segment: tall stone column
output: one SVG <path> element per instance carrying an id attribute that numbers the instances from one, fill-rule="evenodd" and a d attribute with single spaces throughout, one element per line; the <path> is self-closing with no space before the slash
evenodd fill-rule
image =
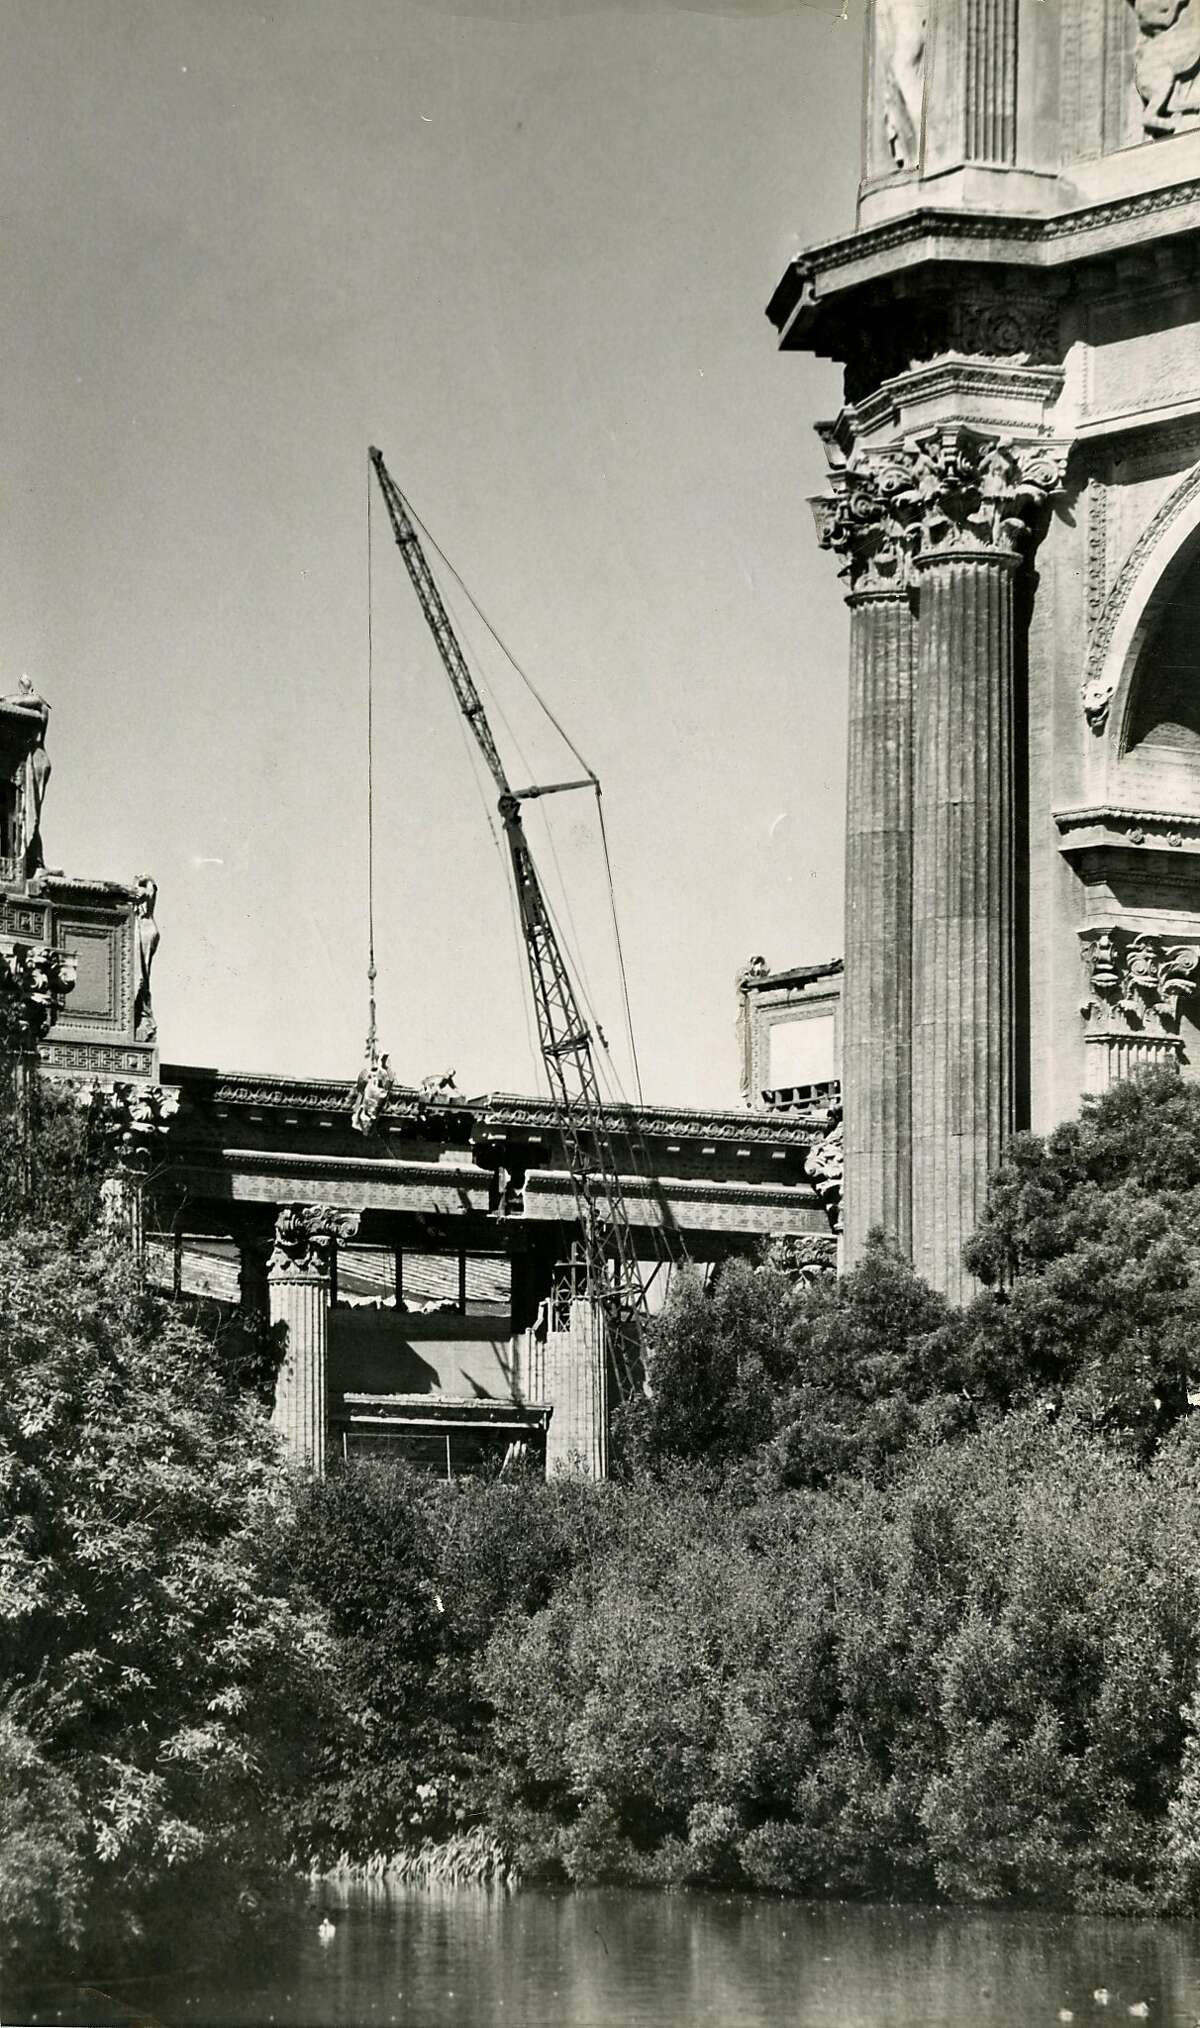
<path id="1" fill-rule="evenodd" d="M 906 518 L 896 507 L 909 475 L 893 460 L 835 473 L 833 498 L 815 502 L 820 543 L 843 555 L 851 619 L 845 887 L 845 966 L 842 1015 L 843 1154 L 842 1216 L 845 1266 L 860 1259 L 870 1229 L 882 1226 L 907 1252 L 911 1241 L 912 687 L 914 620 L 909 584 L 910 540 Z"/>
<path id="2" fill-rule="evenodd" d="M 1013 586 L 1030 520 L 1061 481 L 1063 458 L 1045 447 L 1016 448 L 960 430 L 933 434 L 912 447 L 912 497 L 919 505 L 913 783 L 913 1261 L 919 1273 L 957 1302 L 971 1293 L 961 1254 L 983 1208 L 986 1185 L 1013 1124 L 1015 954 L 1013 743 L 1014 639 Z"/>
<path id="3" fill-rule="evenodd" d="M 350 1237 L 357 1225 L 357 1216 L 321 1206 L 293 1205 L 278 1213 L 275 1245 L 268 1264 L 269 1313 L 272 1324 L 284 1324 L 286 1335 L 284 1358 L 278 1375 L 272 1418 L 293 1461 L 321 1476 L 326 1468 L 328 1417 L 328 1316 L 330 1296 L 329 1251 L 339 1237 Z"/>

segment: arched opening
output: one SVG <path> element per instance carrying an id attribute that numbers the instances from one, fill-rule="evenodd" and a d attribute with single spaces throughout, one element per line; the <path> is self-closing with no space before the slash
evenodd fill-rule
<path id="1" fill-rule="evenodd" d="M 1157 754 L 1192 760 L 1200 773 L 1200 553 L 1195 553 L 1177 580 L 1139 654 L 1126 725 L 1125 752 L 1150 760 Z"/>

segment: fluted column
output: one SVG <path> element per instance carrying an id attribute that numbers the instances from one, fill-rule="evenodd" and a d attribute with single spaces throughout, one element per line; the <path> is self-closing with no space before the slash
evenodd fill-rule
<path id="1" fill-rule="evenodd" d="M 915 571 L 918 603 L 913 762 L 913 1259 L 917 1272 L 956 1301 L 972 1293 L 961 1254 L 983 1208 L 987 1183 L 1013 1125 L 1015 1048 L 1014 796 L 1013 791 L 1014 581 L 1031 521 L 1062 475 L 1062 457 L 1041 447 L 1019 449 L 962 431 L 937 433 L 914 448 L 914 493 L 921 503 Z"/>
<path id="2" fill-rule="evenodd" d="M 328 1318 L 330 1295 L 329 1250 L 339 1237 L 348 1237 L 357 1226 L 357 1217 L 319 1206 L 294 1205 L 280 1212 L 276 1227 L 276 1241 L 268 1265 L 269 1320 L 285 1327 L 284 1357 L 277 1379 L 272 1419 L 292 1460 L 322 1476 L 326 1467 L 328 1416 Z"/>
<path id="3" fill-rule="evenodd" d="M 913 903 L 913 1248 L 916 1271 L 959 1301 L 966 1292 L 961 1250 L 977 1222 L 989 1177 L 1013 1124 L 1013 986 L 1012 603 L 1016 553 L 993 551 L 932 555 L 919 564 L 920 605 L 915 742 Z"/>
<path id="4" fill-rule="evenodd" d="M 909 577 L 911 513 L 899 506 L 910 478 L 906 468 L 887 458 L 856 469 L 835 470 L 832 498 L 814 502 L 820 544 L 841 554 L 851 616 L 845 887 L 845 967 L 842 1010 L 843 1176 L 841 1206 L 845 1266 L 859 1260 L 871 1228 L 883 1227 L 906 1251 L 911 1243 L 912 684 L 914 626 Z"/>
<path id="5" fill-rule="evenodd" d="M 845 1264 L 851 1267 L 862 1255 L 868 1231 L 880 1225 L 907 1251 L 911 1242 L 912 680 L 913 614 L 906 590 L 870 589 L 852 594 L 845 887 L 845 965 L 842 1020 L 843 1137 L 845 1165 L 842 1206 Z"/>

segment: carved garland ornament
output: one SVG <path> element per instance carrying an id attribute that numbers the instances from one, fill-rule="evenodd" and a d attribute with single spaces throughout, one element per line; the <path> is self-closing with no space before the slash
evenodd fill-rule
<path id="1" fill-rule="evenodd" d="M 1089 992 L 1081 1011 L 1090 1031 L 1172 1038 L 1178 1034 L 1181 1004 L 1195 993 L 1200 983 L 1200 946 L 1171 945 L 1153 934 L 1135 934 L 1120 928 L 1098 928 L 1079 933 Z"/>
<path id="2" fill-rule="evenodd" d="M 844 557 L 843 573 L 855 592 L 906 588 L 914 564 L 949 551 L 967 550 L 1015 558 L 1035 516 L 1062 486 L 1067 454 L 1063 446 L 1041 443 L 1023 445 L 956 427 L 911 438 L 902 447 L 856 465 L 850 462 L 833 473 L 832 494 L 813 502 L 819 545 Z"/>

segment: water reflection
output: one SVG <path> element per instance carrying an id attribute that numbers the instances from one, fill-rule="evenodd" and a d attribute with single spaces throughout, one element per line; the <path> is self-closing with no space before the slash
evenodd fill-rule
<path id="1" fill-rule="evenodd" d="M 495 2023 L 531 2028 L 671 2028 L 677 2024 L 710 2024 L 716 2028 L 952 2028 L 1034 2028 L 1070 2012 L 1076 2022 L 1129 2021 L 1132 2006 L 1147 2005 L 1149 2022 L 1196 2026 L 1200 2019 L 1200 1930 L 1195 1925 L 778 1903 L 747 1898 L 605 1890 L 505 1895 L 473 1890 L 423 1890 L 376 1884 L 328 1894 L 301 1914 L 272 1967 L 246 1963 L 200 1981 L 193 1975 L 107 1988 L 110 1998 L 58 1992 L 21 2018 L 103 2023 L 213 2024 L 213 2028 L 309 2028 L 309 2024 L 397 2024 L 397 2028 L 478 2028 Z M 336 1928 L 324 1943 L 317 1927 L 326 1909 Z M 1107 1988 L 1106 2007 L 1092 1996 Z"/>

